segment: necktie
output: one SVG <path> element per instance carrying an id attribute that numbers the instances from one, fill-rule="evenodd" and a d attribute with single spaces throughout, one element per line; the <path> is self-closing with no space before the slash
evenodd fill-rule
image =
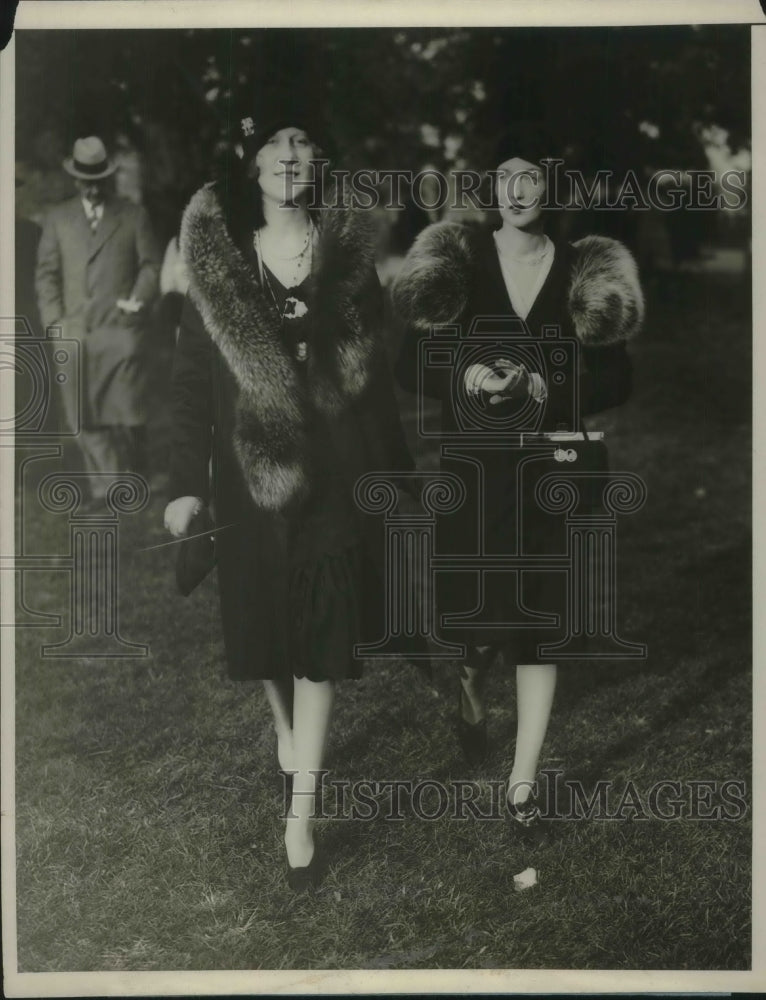
<path id="1" fill-rule="evenodd" d="M 98 215 L 94 206 L 89 203 L 86 212 L 91 231 L 95 233 L 99 223 Z"/>

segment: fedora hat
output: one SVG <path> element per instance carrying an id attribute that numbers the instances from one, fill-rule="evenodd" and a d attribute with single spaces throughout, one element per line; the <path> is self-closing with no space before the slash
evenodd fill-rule
<path id="1" fill-rule="evenodd" d="M 89 180 L 105 178 L 116 172 L 117 166 L 108 156 L 102 140 L 94 136 L 77 139 L 73 147 L 73 155 L 64 160 L 63 167 L 71 176 L 81 179 Z"/>

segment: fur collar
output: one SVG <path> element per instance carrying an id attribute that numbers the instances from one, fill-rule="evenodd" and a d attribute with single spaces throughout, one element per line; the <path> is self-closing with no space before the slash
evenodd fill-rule
<path id="1" fill-rule="evenodd" d="M 394 284 L 393 293 L 395 306 L 407 324 L 422 332 L 428 332 L 433 325 L 457 323 L 469 303 L 472 273 L 480 257 L 480 229 L 457 223 L 437 223 L 428 227 L 417 237 Z M 635 261 L 625 246 L 610 238 L 589 236 L 573 244 L 576 251 L 567 289 L 567 302 L 576 335 L 585 346 L 603 346 L 628 340 L 637 333 L 643 320 L 644 302 Z"/>
<path id="2" fill-rule="evenodd" d="M 285 345 L 276 311 L 225 226 L 222 208 L 212 185 L 206 185 L 193 196 L 183 216 L 180 235 L 180 250 L 190 283 L 189 292 L 203 319 L 206 330 L 219 349 L 239 387 L 235 450 L 256 505 L 276 511 L 304 496 L 309 488 L 309 429 L 317 411 L 325 415 L 337 414 L 364 393 L 380 348 L 376 329 L 380 314 L 375 302 L 374 245 L 367 219 L 342 207 L 323 208 L 318 221 L 319 239 L 313 312 L 313 337 L 304 381 Z"/>

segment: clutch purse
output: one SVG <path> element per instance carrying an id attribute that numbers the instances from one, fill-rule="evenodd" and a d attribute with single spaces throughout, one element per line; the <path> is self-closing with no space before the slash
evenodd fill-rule
<path id="1" fill-rule="evenodd" d="M 208 507 L 202 507 L 189 523 L 188 536 L 179 544 L 176 563 L 176 583 L 181 594 L 186 597 L 201 583 L 213 568 L 216 562 L 215 539 L 211 532 L 214 526 Z"/>
<path id="2" fill-rule="evenodd" d="M 588 473 L 580 482 L 581 503 L 589 507 L 597 509 L 601 507 L 601 500 L 604 487 L 609 478 L 610 468 L 608 448 L 604 440 L 603 432 L 585 432 L 572 435 L 561 435 L 554 452 L 555 470 L 566 474 L 566 470 L 570 468 L 580 474 Z"/>

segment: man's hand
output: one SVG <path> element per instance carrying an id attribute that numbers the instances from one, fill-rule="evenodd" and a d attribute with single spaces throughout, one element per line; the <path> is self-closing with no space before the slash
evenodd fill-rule
<path id="1" fill-rule="evenodd" d="M 124 312 L 133 314 L 139 312 L 143 307 L 143 302 L 132 296 L 126 299 L 118 299 L 116 303 L 118 308 L 119 309 Z"/>

